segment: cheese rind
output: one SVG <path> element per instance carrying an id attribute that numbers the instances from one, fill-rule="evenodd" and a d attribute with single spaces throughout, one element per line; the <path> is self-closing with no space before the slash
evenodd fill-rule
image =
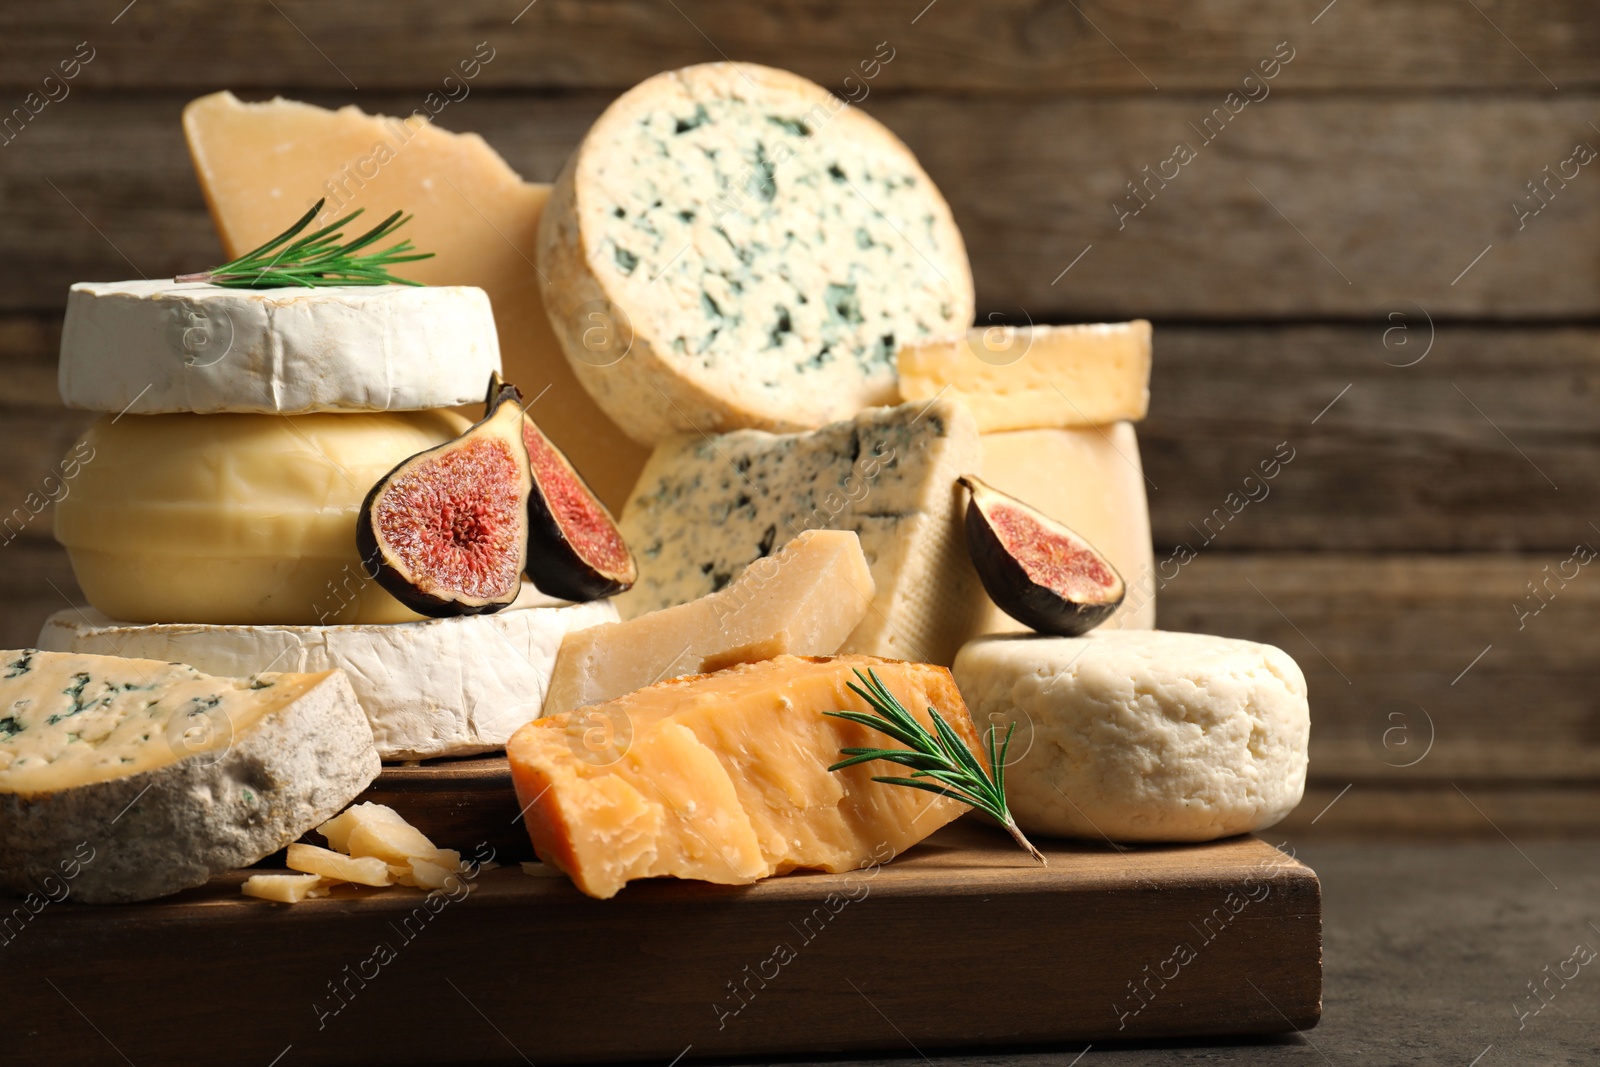
<path id="1" fill-rule="evenodd" d="M 63 610 L 47 619 L 38 642 L 43 649 L 137 656 L 188 663 L 214 674 L 245 675 L 268 668 L 306 672 L 343 668 L 370 723 L 378 752 L 386 761 L 469 755 L 500 749 L 518 727 L 539 715 L 562 638 L 570 631 L 617 620 L 616 610 L 608 600 L 568 606 L 541 596 L 531 592 L 515 606 L 494 614 L 375 625 L 284 625 L 132 624 L 114 621 L 93 610 Z"/>
<path id="2" fill-rule="evenodd" d="M 166 280 L 78 283 L 71 288 L 63 327 L 58 382 L 66 406 L 119 414 L 176 412 L 293 414 L 323 412 L 424 410 L 480 400 L 491 374 L 501 369 L 495 323 L 486 293 L 473 287 L 358 286 L 248 290 Z"/>
<path id="3" fill-rule="evenodd" d="M 1151 364 L 1151 324 L 1146 320 L 1125 323 L 1023 327 L 1001 326 L 977 327 L 961 335 L 908 341 L 897 354 L 900 396 L 907 401 L 927 401 L 942 395 L 968 404 L 984 433 L 1024 429 L 1095 426 L 1144 418 L 1148 407 Z"/>
<path id="4" fill-rule="evenodd" d="M 627 621 L 569 632 L 562 643 L 544 706 L 546 717 L 609 700 L 660 681 L 784 655 L 828 655 L 838 650 L 869 610 L 874 594 L 873 579 L 856 534 L 846 531 L 806 531 L 772 555 L 753 562 L 726 588 L 686 604 L 655 611 Z"/>
<path id="5" fill-rule="evenodd" d="M 1236 639 L 1159 631 L 1097 631 L 1083 638 L 998 636 L 977 639 L 961 650 L 953 671 L 979 727 L 1017 725 L 1006 782 L 1010 809 L 1025 832 L 1114 841 L 1199 841 L 1262 830 L 1283 819 L 1302 798 L 1310 724 L 1305 678 L 1292 658 L 1275 647 Z"/>
<path id="6" fill-rule="evenodd" d="M 368 724 L 342 671 L 316 675 L 264 674 L 248 679 L 211 678 L 183 665 L 151 660 L 24 650 L 0 653 L 0 762 L 0 891 L 23 894 L 75 856 L 80 866 L 71 882 L 72 898 L 88 903 L 144 900 L 203 883 L 216 873 L 257 863 L 345 806 L 378 776 L 380 765 Z"/>
<path id="7" fill-rule="evenodd" d="M 981 447 L 970 415 L 961 406 L 938 400 L 931 404 L 869 409 L 855 418 L 808 433 L 778 435 L 746 430 L 709 438 L 684 436 L 658 447 L 640 480 L 619 524 L 638 561 L 640 577 L 634 588 L 617 599 L 625 618 L 699 598 L 725 586 L 747 566 L 807 529 L 836 529 L 856 532 L 871 569 L 876 593 L 871 610 L 840 648 L 844 652 L 948 664 L 966 636 L 966 623 L 979 582 L 966 551 L 956 477 L 981 470 Z"/>
<path id="8" fill-rule="evenodd" d="M 995 488 L 1017 498 L 1084 537 L 1109 560 L 1124 580 L 1127 594 L 1121 606 L 1099 629 L 1150 629 L 1155 626 L 1156 612 L 1153 547 L 1144 475 L 1134 426 L 1126 422 L 1104 427 L 1035 430 L 982 434 L 983 479 Z M 979 588 L 973 595 L 968 634 L 1025 632 L 1029 629 L 1006 614 Z"/>
<path id="9" fill-rule="evenodd" d="M 451 411 L 287 416 L 254 414 L 107 416 L 92 424 L 69 455 L 76 473 L 55 511 L 55 538 L 67 547 L 80 586 L 91 603 L 110 617 L 139 622 L 280 623 L 377 623 L 420 619 L 367 575 L 355 543 L 359 506 L 374 483 L 406 458 L 456 437 L 470 422 Z"/>
<path id="10" fill-rule="evenodd" d="M 414 216 L 401 233 L 435 258 L 404 264 L 403 276 L 434 286 L 481 286 L 492 303 L 506 378 L 537 402 L 531 412 L 610 508 L 619 510 L 648 454 L 610 424 L 575 378 L 553 335 L 541 299 L 535 262 L 537 230 L 551 187 L 524 181 L 478 134 L 455 134 L 433 125 L 420 110 L 402 119 L 365 114 L 352 105 L 334 111 L 283 99 L 245 104 L 226 91 L 195 99 L 183 111 L 184 130 L 197 175 L 227 257 L 238 256 L 282 231 L 320 197 L 329 200 L 318 223 L 325 224 L 357 208 L 366 210 L 358 224 L 381 219 L 398 209 Z M 481 401 L 483 381 L 471 399 Z"/>
<path id="11" fill-rule="evenodd" d="M 784 656 L 711 674 L 665 681 L 608 703 L 530 722 L 507 745 L 513 780 L 535 850 L 542 859 L 566 872 L 590 896 L 610 898 L 632 879 L 667 876 L 738 885 L 804 867 L 840 872 L 887 861 L 963 813 L 963 803 L 924 792 L 872 781 L 873 775 L 891 772 L 890 764 L 869 763 L 829 772 L 843 747 L 879 745 L 883 737 L 863 726 L 824 715 L 825 711 L 872 709 L 848 687 L 858 671 L 875 670 L 886 686 L 926 726 L 931 705 L 975 752 L 979 741 L 948 671 L 939 667 L 855 656 L 809 659 Z"/>
<path id="12" fill-rule="evenodd" d="M 966 251 L 947 205 L 909 150 L 879 123 L 802 77 L 747 63 L 710 63 L 656 75 L 623 94 L 597 121 L 559 175 L 538 236 L 544 302 L 576 377 L 625 433 L 651 446 L 679 433 L 712 433 L 743 428 L 790 431 L 814 428 L 893 399 L 895 347 L 914 337 L 962 330 L 971 324 L 975 297 Z"/>

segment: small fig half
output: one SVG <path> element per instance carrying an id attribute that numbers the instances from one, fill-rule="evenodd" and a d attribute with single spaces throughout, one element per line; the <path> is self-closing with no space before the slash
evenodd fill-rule
<path id="1" fill-rule="evenodd" d="M 1015 620 L 1042 634 L 1073 636 L 1086 633 L 1110 617 L 1125 597 L 1125 583 L 1114 567 L 1085 538 L 1033 508 L 969 475 L 958 480 L 971 494 L 964 521 L 969 552 L 984 587 L 996 605 Z"/>
<path id="2" fill-rule="evenodd" d="M 532 418 L 523 413 L 522 431 L 532 476 L 532 489 L 528 498 L 528 525 L 527 576 L 542 593 L 570 601 L 588 601 L 621 593 L 637 581 L 637 565 L 614 519 L 559 448 L 545 436 Z M 490 382 L 489 407 L 510 396 L 521 409 L 521 392 L 493 375 Z"/>
<path id="3" fill-rule="evenodd" d="M 487 416 L 454 440 L 408 458 L 376 483 L 364 500 L 357 526 L 357 546 L 369 574 L 402 603 L 421 614 L 437 617 L 496 612 L 512 603 L 519 593 L 527 552 L 527 501 L 532 485 L 519 405 L 509 398 L 491 405 Z"/>

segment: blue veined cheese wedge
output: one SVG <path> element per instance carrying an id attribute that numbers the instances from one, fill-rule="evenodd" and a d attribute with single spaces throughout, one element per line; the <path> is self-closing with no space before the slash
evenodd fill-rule
<path id="1" fill-rule="evenodd" d="M 963 474 L 981 473 L 982 448 L 973 418 L 962 405 L 942 401 L 870 409 L 853 418 L 811 432 L 779 435 L 749 429 L 717 436 L 683 435 L 656 448 L 624 511 L 620 525 L 639 566 L 639 582 L 616 600 L 625 619 L 697 599 L 727 586 L 748 564 L 770 555 L 809 528 L 854 531 L 870 568 L 875 593 L 871 607 L 838 651 L 948 665 L 964 639 L 982 588 L 969 559 L 961 527 L 963 500 L 955 480 Z"/>
<path id="2" fill-rule="evenodd" d="M 712 63 L 657 75 L 624 94 L 599 118 L 557 179 L 538 231 L 541 291 L 555 331 L 580 382 L 624 433 L 651 446 L 675 434 L 754 428 L 783 432 L 816 428 L 872 405 L 896 402 L 895 356 L 900 344 L 931 335 L 961 333 L 973 322 L 974 294 L 967 253 L 948 206 L 910 151 L 880 123 L 804 78 L 753 64 Z"/>
<path id="3" fill-rule="evenodd" d="M 313 674 L 266 673 L 243 679 L 209 676 L 181 663 L 24 649 L 0 652 L 0 892 L 23 895 L 51 878 L 68 885 L 70 898 L 90 904 L 151 899 L 204 883 L 212 875 L 258 862 L 340 811 L 376 778 L 381 766 L 367 721 L 342 670 Z"/>

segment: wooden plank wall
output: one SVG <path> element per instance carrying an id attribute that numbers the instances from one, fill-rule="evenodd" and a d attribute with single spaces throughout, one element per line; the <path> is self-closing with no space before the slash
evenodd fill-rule
<path id="1" fill-rule="evenodd" d="M 1141 429 L 1159 559 L 1186 543 L 1198 553 L 1162 590 L 1162 624 L 1273 641 L 1296 655 L 1311 681 L 1315 722 L 1311 790 L 1294 823 L 1302 833 L 1536 835 L 1600 831 L 1600 577 L 1550 578 L 1580 543 L 1600 545 L 1600 254 L 1600 169 L 1570 161 L 1600 145 L 1600 10 L 1582 0 L 1441 3 L 1437 0 L 933 0 L 552 0 L 492 2 L 289 0 L 216 5 L 184 0 L 63 0 L 0 8 L 0 114 L 87 43 L 94 58 L 0 153 L 0 496 L 8 508 L 37 486 L 87 420 L 58 406 L 53 365 L 66 286 L 74 280 L 166 275 L 214 261 L 217 251 L 183 147 L 177 116 L 188 98 L 220 87 L 407 114 L 484 40 L 495 56 L 439 123 L 481 133 L 529 179 L 549 180 L 588 124 L 618 91 L 661 69 L 728 56 L 792 68 L 859 102 L 910 143 L 949 198 L 971 247 L 983 314 L 1046 323 L 1145 315 L 1158 323 L 1151 417 Z M 78 596 L 45 514 L 0 550 L 0 643 L 28 643 L 45 614 Z M 1269 496 L 1202 534 L 1202 524 L 1281 441 L 1295 451 Z M 893 60 L 863 74 L 885 43 Z M 1194 158 L 1169 165 L 1180 142 Z"/>

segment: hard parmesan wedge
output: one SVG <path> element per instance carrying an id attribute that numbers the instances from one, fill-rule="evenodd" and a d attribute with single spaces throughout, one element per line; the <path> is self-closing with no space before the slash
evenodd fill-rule
<path id="1" fill-rule="evenodd" d="M 868 613 L 875 591 L 873 576 L 857 535 L 849 530 L 806 530 L 778 551 L 748 564 L 728 586 L 688 603 L 648 613 L 627 622 L 604 624 L 568 633 L 561 646 L 544 705 L 546 716 L 606 701 L 659 681 L 779 656 L 834 654 Z"/>
<path id="2" fill-rule="evenodd" d="M 868 703 L 849 689 L 858 671 L 875 670 L 888 689 L 927 726 L 931 705 L 975 751 L 978 737 L 950 673 L 941 667 L 858 656 L 807 659 L 783 656 L 710 674 L 663 682 L 607 703 L 534 721 L 521 729 L 507 746 L 513 780 L 535 851 L 590 896 L 609 899 L 633 879 L 666 876 L 736 885 L 806 867 L 838 873 L 886 862 L 962 814 L 965 804 L 935 794 L 872 781 L 873 776 L 900 773 L 893 765 L 872 762 L 830 772 L 844 747 L 893 747 L 892 740 L 863 726 L 823 715 L 832 710 L 871 711 Z M 593 745 L 597 735 L 613 738 L 609 749 Z"/>

